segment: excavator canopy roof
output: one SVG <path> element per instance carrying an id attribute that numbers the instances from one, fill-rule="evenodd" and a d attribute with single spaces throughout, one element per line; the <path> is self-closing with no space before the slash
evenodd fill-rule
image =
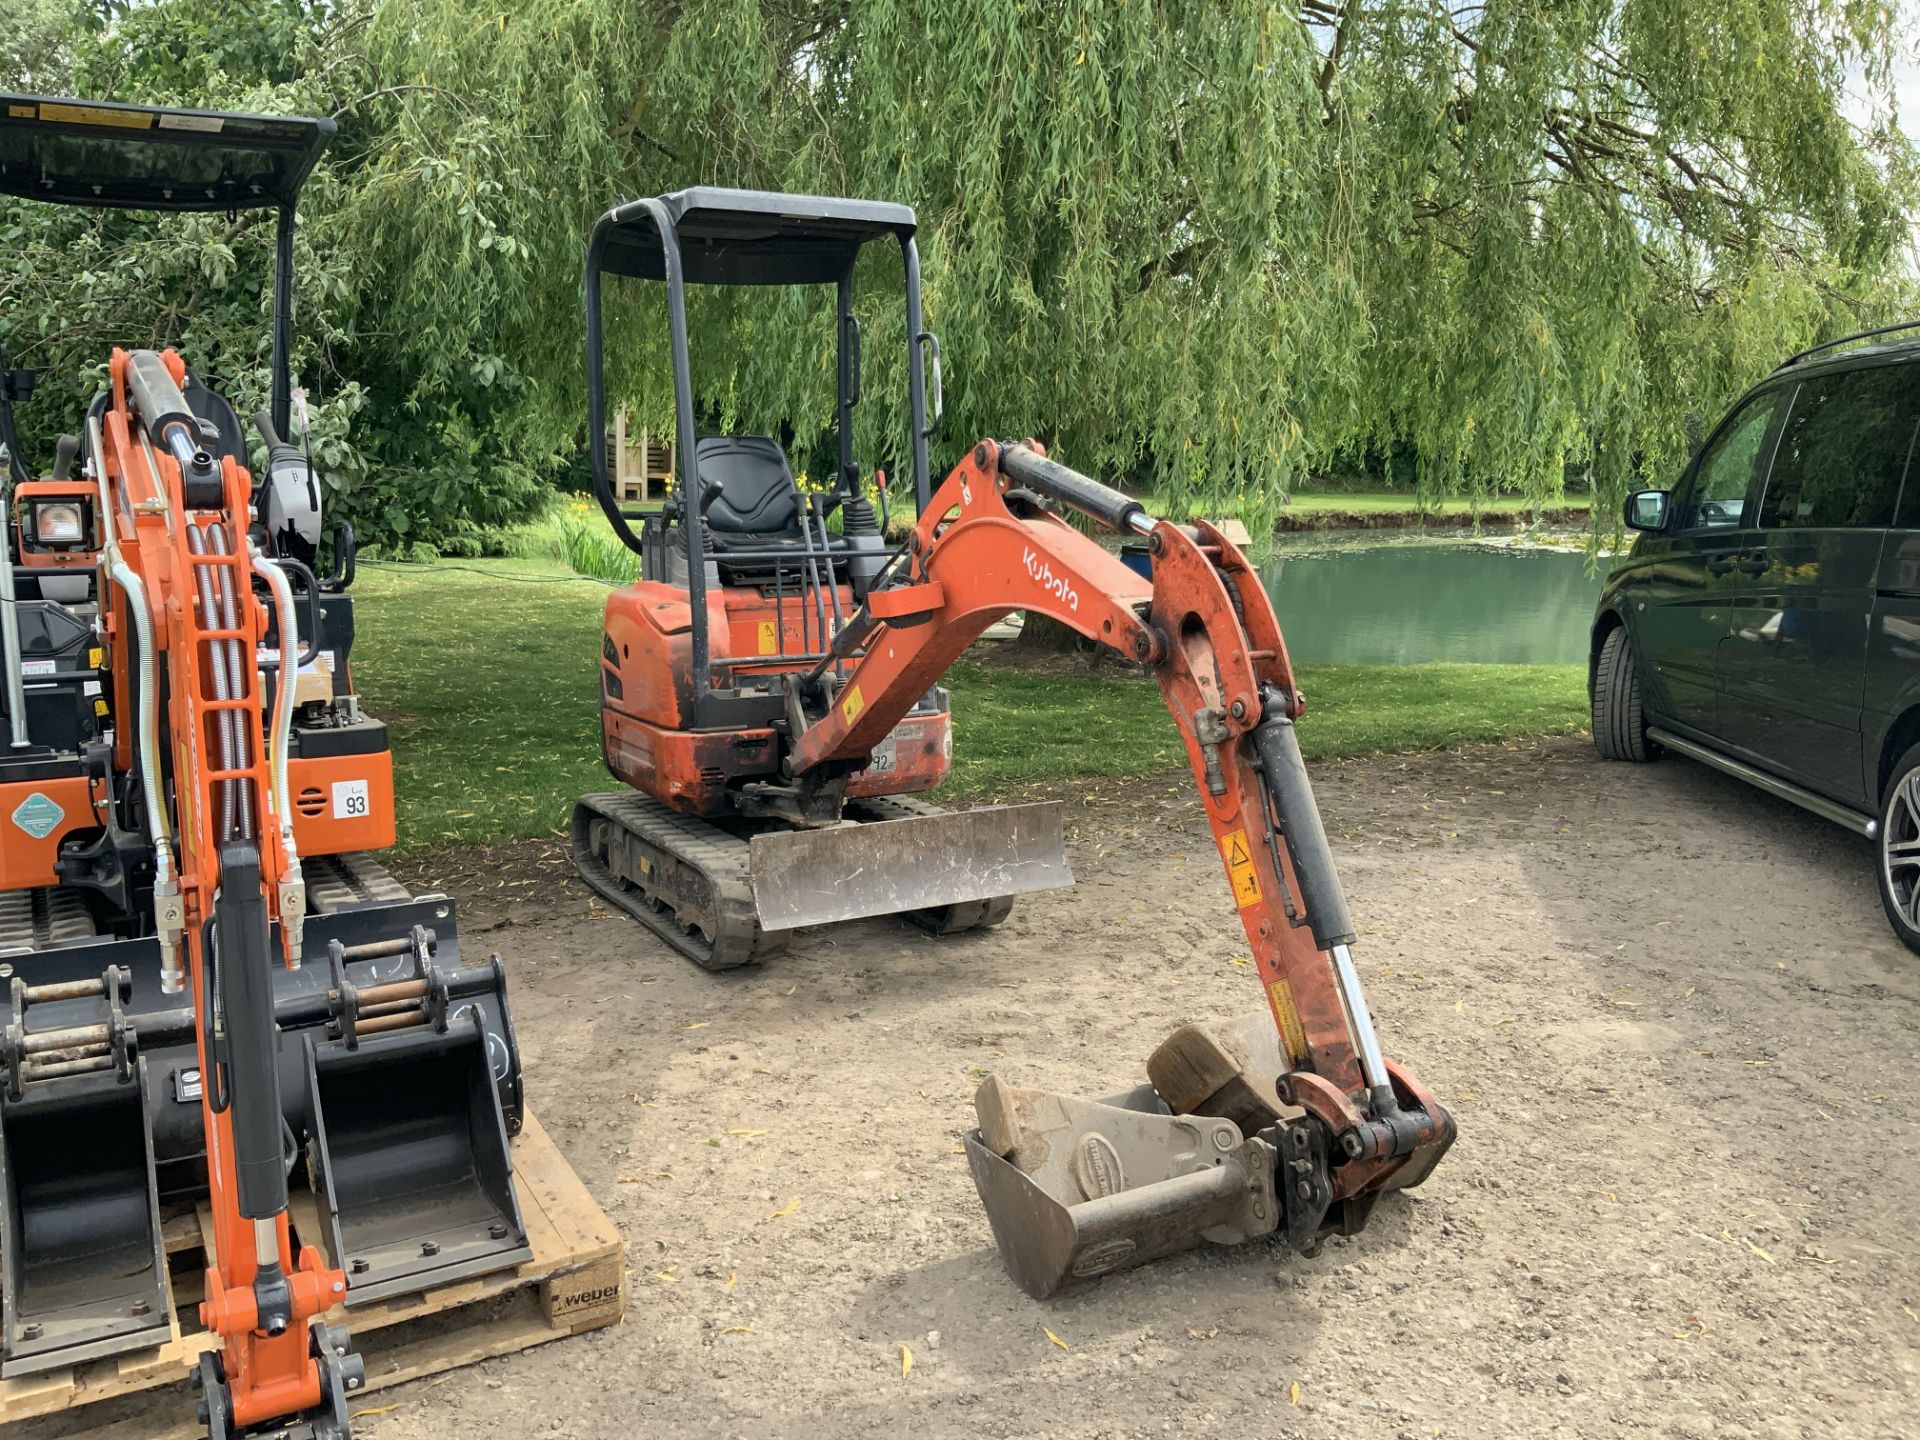
<path id="1" fill-rule="evenodd" d="M 913 209 L 896 203 L 701 186 L 659 196 L 678 240 L 686 282 L 727 285 L 776 285 L 836 282 L 867 242 L 890 235 L 905 239 L 913 236 L 916 224 Z M 605 242 L 600 267 L 611 273 L 652 280 L 665 279 L 662 241 L 647 202 L 630 202 L 607 213 L 600 222 Z"/>
<path id="2" fill-rule="evenodd" d="M 290 205 L 338 126 L 330 119 L 269 116 L 31 96 L 0 94 L 0 194 L 70 205 L 172 211 L 225 211 Z"/>

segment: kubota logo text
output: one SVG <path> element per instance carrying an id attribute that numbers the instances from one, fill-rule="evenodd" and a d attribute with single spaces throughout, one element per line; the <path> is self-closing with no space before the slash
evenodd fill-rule
<path id="1" fill-rule="evenodd" d="M 1067 578 L 1055 576 L 1046 561 L 1027 548 L 1023 554 L 1023 562 L 1028 573 L 1039 585 L 1048 590 L 1066 605 L 1068 609 L 1077 612 L 1079 599 Z"/>

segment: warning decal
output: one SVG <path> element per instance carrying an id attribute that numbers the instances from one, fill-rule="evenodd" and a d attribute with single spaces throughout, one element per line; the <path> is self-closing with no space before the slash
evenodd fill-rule
<path id="1" fill-rule="evenodd" d="M 1308 1061 L 1308 1049 L 1304 1029 L 1293 1001 L 1289 983 L 1282 979 L 1271 982 L 1268 987 L 1270 1001 L 1290 1063 L 1296 1067 Z"/>
<path id="2" fill-rule="evenodd" d="M 764 656 L 777 654 L 779 649 L 778 629 L 776 622 L 758 622 L 757 633 L 757 654 Z"/>
<path id="3" fill-rule="evenodd" d="M 841 706 L 846 723 L 851 724 L 856 721 L 864 709 L 864 699 L 860 688 L 857 684 L 850 687 Z"/>
<path id="4" fill-rule="evenodd" d="M 1230 833 L 1220 842 L 1236 904 L 1242 908 L 1261 902 L 1262 893 L 1244 828 Z"/>

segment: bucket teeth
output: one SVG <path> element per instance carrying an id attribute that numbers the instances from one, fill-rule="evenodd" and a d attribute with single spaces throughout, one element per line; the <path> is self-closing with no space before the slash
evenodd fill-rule
<path id="1" fill-rule="evenodd" d="M 1018 1087 L 990 1075 L 975 1097 L 980 1127 L 966 1138 L 969 1163 L 1003 1258 L 1017 1284 L 1034 1298 L 1046 1298 L 1075 1284 L 1209 1242 L 1228 1244 L 1271 1233 L 1280 1221 L 1273 1185 L 1275 1152 L 1264 1139 L 1244 1137 L 1235 1122 L 1219 1117 L 1173 1115 L 1148 1086 L 1098 1102 Z"/>

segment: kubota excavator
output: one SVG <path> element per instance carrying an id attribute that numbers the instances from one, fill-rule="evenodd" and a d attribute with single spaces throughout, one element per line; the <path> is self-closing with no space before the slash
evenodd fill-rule
<path id="1" fill-rule="evenodd" d="M 61 437 L 47 472 L 28 467 L 13 406 L 31 389 L 27 371 L 8 371 L 0 395 L 0 468 L 9 522 L 0 553 L 0 962 L 9 1002 L 0 1024 L 0 1378 L 30 1377 L 113 1357 L 134 1367 L 173 1355 L 192 1371 L 209 1440 L 251 1435 L 342 1440 L 363 1371 L 345 1324 L 354 1306 L 499 1271 L 530 1258 L 506 1146 L 522 1115 L 520 1069 L 500 962 L 462 963 L 449 899 L 411 895 L 367 854 L 394 841 L 392 769 L 385 726 L 361 710 L 353 681 L 352 534 L 332 533 L 333 574 L 315 574 L 323 536 L 317 475 L 290 433 L 293 229 L 297 193 L 335 127 L 328 121 L 0 94 L 0 195 L 54 204 L 147 211 L 277 212 L 271 403 L 256 419 L 268 464 L 256 479 L 236 412 L 174 349 L 113 348 L 80 437 Z M 162 1228 L 200 1211 L 207 1264 L 197 1314 L 176 1300 Z M 292 1222 L 292 1186 L 312 1191 L 305 1224 Z"/>
<path id="2" fill-rule="evenodd" d="M 1070 881 L 1054 806 L 999 807 L 954 814 L 899 797 L 936 786 L 951 761 L 950 707 L 939 680 L 989 625 L 1016 610 L 1049 617 L 1150 669 L 1181 732 L 1269 1007 L 1253 1024 L 1183 1027 L 1148 1060 L 1148 1086 L 1097 1103 L 986 1081 L 966 1151 L 1000 1249 L 1016 1281 L 1034 1296 L 1207 1241 L 1231 1242 L 1279 1232 L 1307 1252 L 1330 1230 L 1357 1231 L 1380 1194 L 1423 1181 L 1454 1139 L 1454 1120 L 1405 1068 L 1382 1056 L 1350 951 L 1355 935 L 1294 736 L 1304 706 L 1271 604 L 1247 558 L 1215 526 L 1154 520 L 1137 501 L 1049 459 L 1037 444 L 978 441 L 936 490 L 930 483 L 926 446 L 940 419 L 939 345 L 922 321 L 913 211 L 875 202 L 698 187 L 615 207 L 594 226 L 586 272 L 590 436 L 606 432 L 601 300 L 602 273 L 666 282 L 679 445 L 677 482 L 662 513 L 624 513 L 599 444 L 592 446 L 597 497 L 615 531 L 642 557 L 643 579 L 609 595 L 601 648 L 603 743 L 609 769 L 634 790 L 582 798 L 572 824 L 576 859 L 588 882 L 702 964 L 719 969 L 775 954 L 796 927 L 872 914 L 901 913 L 947 933 L 1002 919 L 1013 894 Z M 838 464 L 827 496 L 802 496 L 774 436 L 697 436 L 687 332 L 687 284 L 836 287 Z M 852 419 L 860 394 L 861 345 L 852 292 L 863 247 L 889 238 L 900 246 L 905 291 L 910 465 L 918 517 L 904 544 L 889 552 L 854 461 Z M 1148 542 L 1151 582 L 1054 512 L 1062 507 Z"/>

